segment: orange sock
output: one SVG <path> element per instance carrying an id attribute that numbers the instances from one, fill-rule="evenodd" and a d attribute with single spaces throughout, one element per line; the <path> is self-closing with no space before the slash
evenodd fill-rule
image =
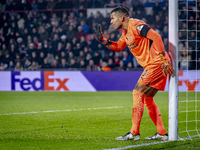
<path id="1" fill-rule="evenodd" d="M 150 117 L 154 123 L 157 127 L 157 132 L 162 135 L 166 134 L 166 131 L 163 124 L 161 115 L 160 111 L 158 107 L 153 99 L 153 97 L 146 97 L 144 100 L 144 104 L 146 107 L 148 111 Z"/>
<path id="2" fill-rule="evenodd" d="M 133 101 L 134 103 L 132 111 L 132 127 L 130 132 L 135 135 L 139 134 L 139 132 L 140 124 L 144 109 L 144 100 L 145 94 L 140 92 L 136 90 L 133 90 Z"/>

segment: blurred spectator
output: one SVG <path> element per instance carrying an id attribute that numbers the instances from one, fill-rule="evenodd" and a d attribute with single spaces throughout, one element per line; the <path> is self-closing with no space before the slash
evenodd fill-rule
<path id="1" fill-rule="evenodd" d="M 39 35 L 36 28 L 32 28 L 31 35 L 33 37 L 37 37 L 38 39 L 38 35 Z"/>
<path id="2" fill-rule="evenodd" d="M 194 51 L 196 48 L 196 39 L 197 41 L 196 37 L 196 33 L 193 31 L 191 32 L 189 32 L 189 35 L 188 40 L 190 41 L 188 41 L 190 48 L 191 46 Z"/>
<path id="3" fill-rule="evenodd" d="M 79 67 L 77 68 L 86 68 L 86 66 L 85 61 L 81 60 L 79 64 Z"/>
<path id="4" fill-rule="evenodd" d="M 127 71 L 131 71 L 133 68 L 132 62 L 129 62 L 126 69 Z"/>
<path id="5" fill-rule="evenodd" d="M 65 58 L 62 58 L 61 61 L 61 65 L 60 63 L 59 68 L 69 68 L 69 66 L 68 66 Z M 71 60 L 70 61 L 71 63 Z"/>
<path id="6" fill-rule="evenodd" d="M 79 65 L 80 63 L 80 61 L 85 61 L 85 56 L 84 51 L 80 51 L 79 54 L 79 56 L 77 56 L 76 60 Z"/>
<path id="7" fill-rule="evenodd" d="M 12 0 L 6 0 L 6 6 L 5 11 L 10 11 L 14 10 L 14 8 L 12 4 Z"/>
<path id="8" fill-rule="evenodd" d="M 15 67 L 15 66 L 12 60 L 9 62 L 9 65 L 8 70 L 13 71 L 14 71 Z"/>
<path id="9" fill-rule="evenodd" d="M 156 14 L 160 13 L 158 12 L 162 10 L 162 9 L 159 4 L 159 2 L 155 2 L 155 6 L 153 8 L 154 13 Z"/>
<path id="10" fill-rule="evenodd" d="M 111 69 L 115 68 L 115 63 L 114 63 L 112 58 L 109 58 L 108 61 L 108 67 L 113 68 Z"/>
<path id="11" fill-rule="evenodd" d="M 66 32 L 68 32 L 69 27 L 70 25 L 67 17 L 66 20 L 65 19 L 64 21 L 62 17 L 62 23 L 60 27 Z M 66 15 L 66 14 L 65 13 L 65 15 Z"/>
<path id="12" fill-rule="evenodd" d="M 31 61 L 28 59 L 26 59 L 23 67 L 24 67 L 24 70 L 28 70 L 31 65 Z"/>
<path id="13" fill-rule="evenodd" d="M 14 44 L 11 44 L 9 51 L 9 55 L 10 55 L 12 59 L 14 58 L 17 52 L 17 51 Z"/>
<path id="14" fill-rule="evenodd" d="M 123 65 L 126 66 L 127 66 L 129 62 L 132 62 L 130 54 L 129 56 L 128 53 L 125 51 L 123 51 L 121 60 L 123 61 Z"/>
<path id="15" fill-rule="evenodd" d="M 51 66 L 48 62 L 46 58 L 45 59 L 44 57 L 43 62 L 41 66 L 42 69 L 50 69 L 51 67 Z"/>
<path id="16" fill-rule="evenodd" d="M 163 21 L 161 20 L 159 15 L 156 15 L 154 24 L 155 24 L 156 29 L 160 30 L 161 32 L 163 28 Z"/>
<path id="17" fill-rule="evenodd" d="M 68 30 L 66 35 L 67 37 L 68 41 L 72 41 L 73 37 L 75 37 L 75 33 L 74 29 L 72 25 L 69 26 L 69 30 Z"/>
<path id="18" fill-rule="evenodd" d="M 93 12 L 91 12 L 89 17 L 87 19 L 87 24 L 89 28 L 89 33 L 93 33 L 92 28 L 94 27 L 92 25 L 95 19 Z M 109 16 L 109 18 L 110 18 L 110 17 Z"/>
<path id="19" fill-rule="evenodd" d="M 67 9 L 72 8 L 73 8 L 73 4 L 72 1 L 68 0 L 64 0 L 63 4 L 63 8 L 67 8 L 65 9 L 69 8 Z"/>
<path id="20" fill-rule="evenodd" d="M 53 39 L 51 41 L 52 46 L 54 50 L 56 50 L 58 45 L 59 40 L 60 40 L 57 33 L 56 32 L 53 36 Z M 55 51 L 54 52 L 55 54 Z"/>
<path id="21" fill-rule="evenodd" d="M 58 2 L 56 4 L 55 9 L 60 9 L 64 8 L 63 5 L 63 1 L 62 0 L 58 0 Z"/>
<path id="22" fill-rule="evenodd" d="M 114 63 L 117 68 L 119 66 L 120 58 L 120 53 L 115 52 L 114 57 Z"/>
<path id="23" fill-rule="evenodd" d="M 71 61 L 71 59 L 75 59 L 74 54 L 70 51 L 68 55 L 67 62 L 69 65 Z"/>
<path id="24" fill-rule="evenodd" d="M 0 62 L 0 71 L 6 70 L 4 69 L 7 68 L 7 65 L 2 62 Z"/>
<path id="25" fill-rule="evenodd" d="M 93 59 L 92 57 L 93 60 L 95 65 L 98 65 L 100 61 L 101 57 L 100 53 L 96 51 L 94 54 Z"/>
<path id="26" fill-rule="evenodd" d="M 53 0 L 49 0 L 47 3 L 46 8 L 47 10 L 51 10 L 54 9 L 55 5 L 56 7 L 56 2 Z"/>
<path id="27" fill-rule="evenodd" d="M 55 68 L 53 69 L 58 68 L 59 68 L 59 67 L 58 63 L 56 59 L 54 59 L 53 62 L 52 68 Z"/>
<path id="28" fill-rule="evenodd" d="M 17 52 L 14 59 L 14 64 L 17 64 L 15 63 L 20 62 L 21 64 L 21 59 L 19 54 Z"/>
<path id="29" fill-rule="evenodd" d="M 77 20 L 79 25 L 81 25 L 81 21 L 83 21 L 85 25 L 87 19 L 84 15 L 83 12 L 79 12 L 79 16 Z"/>
<path id="30" fill-rule="evenodd" d="M 38 8 L 41 10 L 45 10 L 47 5 L 46 1 L 44 0 L 38 0 Z"/>
<path id="31" fill-rule="evenodd" d="M 162 33 L 162 37 L 163 39 L 167 38 L 168 40 L 168 26 L 164 26 Z"/>
<path id="32" fill-rule="evenodd" d="M 10 30 L 11 30 L 8 24 L 8 22 L 5 22 L 2 28 L 3 29 L 3 33 L 5 34 L 3 34 L 5 37 L 9 35 Z"/>
<path id="33" fill-rule="evenodd" d="M 42 64 L 43 65 L 45 57 L 44 52 L 40 51 L 42 52 L 39 53 L 38 64 L 41 69 Z"/>
<path id="34" fill-rule="evenodd" d="M 53 64 L 54 58 L 52 54 L 51 53 L 47 53 L 47 57 L 46 58 L 48 63 L 52 66 Z"/>
<path id="35" fill-rule="evenodd" d="M 38 10 L 39 6 L 38 7 L 38 2 L 35 0 L 33 0 L 31 6 L 32 10 Z"/>
<path id="36" fill-rule="evenodd" d="M 33 60 L 31 65 L 28 69 L 32 71 L 38 70 L 39 68 L 38 63 L 37 62 Z"/>
<path id="37" fill-rule="evenodd" d="M 21 29 L 22 25 L 24 25 L 25 21 L 24 18 L 22 18 L 20 14 L 17 14 L 17 23 L 19 29 L 20 27 Z"/>
<path id="38" fill-rule="evenodd" d="M 63 42 L 58 42 L 57 48 L 54 54 L 55 55 L 61 56 L 61 52 L 65 50 L 64 49 L 62 43 Z"/>
<path id="39" fill-rule="evenodd" d="M 39 32 L 39 40 L 41 41 L 48 40 L 49 36 L 49 34 L 42 25 L 41 27 L 40 25 L 39 29 L 38 34 Z"/>
<path id="40" fill-rule="evenodd" d="M 93 50 L 97 50 L 97 45 L 100 43 L 95 39 L 95 35 L 93 34 L 90 35 L 89 47 Z"/>
<path id="41" fill-rule="evenodd" d="M 182 50 L 180 56 L 179 57 L 180 65 L 180 69 L 183 70 L 188 70 L 188 64 L 189 66 L 188 59 L 191 59 L 189 58 L 188 58 L 188 54 L 185 48 L 185 46 L 183 52 Z"/>
<path id="42" fill-rule="evenodd" d="M 0 62 L 3 62 L 4 56 L 2 55 L 2 51 L 0 51 Z"/>
<path id="43" fill-rule="evenodd" d="M 71 59 L 70 62 L 69 67 L 70 69 L 74 68 L 78 68 L 79 67 L 78 63 L 76 63 L 75 59 Z"/>
<path id="44" fill-rule="evenodd" d="M 89 28 L 87 24 L 86 25 L 85 21 L 82 20 L 80 23 L 81 26 L 83 31 L 84 31 L 85 34 L 88 34 L 89 32 Z"/>
<path id="45" fill-rule="evenodd" d="M 92 59 L 92 57 L 90 53 L 87 53 L 86 56 L 86 65 L 88 65 L 90 60 Z"/>
<path id="46" fill-rule="evenodd" d="M 108 25 L 104 19 L 101 25 L 102 29 L 102 31 L 106 31 L 108 29 Z"/>
<path id="47" fill-rule="evenodd" d="M 83 48 L 88 46 L 88 43 L 86 41 L 84 36 L 80 37 L 80 44 L 82 50 Z"/>
<path id="48" fill-rule="evenodd" d="M 22 6 L 23 10 L 31 10 L 31 4 L 27 1 L 29 0 L 24 0 L 20 3 L 22 3 Z"/>
<path id="49" fill-rule="evenodd" d="M 75 34 L 75 36 L 78 42 L 80 42 L 80 39 L 83 35 L 84 38 L 86 36 L 85 32 L 82 30 L 82 26 L 78 26 L 78 30 Z"/>
<path id="50" fill-rule="evenodd" d="M 169 46 L 168 39 L 169 38 L 164 38 L 163 42 L 164 46 L 165 49 L 167 53 L 169 53 L 169 49 L 168 44 Z"/>
<path id="51" fill-rule="evenodd" d="M 0 12 L 1 12 L 5 11 L 6 5 L 1 2 L 0 3 Z"/>
<path id="52" fill-rule="evenodd" d="M 0 49 L 2 55 L 4 56 L 9 53 L 9 49 L 8 51 L 6 44 L 3 44 L 2 47 L 1 51 Z"/>
<path id="53" fill-rule="evenodd" d="M 33 62 L 34 61 L 38 63 L 39 60 L 35 51 L 32 51 L 31 56 L 31 61 Z"/>
<path id="54" fill-rule="evenodd" d="M 49 20 L 51 19 L 47 18 L 47 17 L 45 14 L 42 15 L 41 24 L 44 26 L 51 21 Z"/>
<path id="55" fill-rule="evenodd" d="M 136 13 L 135 18 L 142 20 L 144 17 L 145 19 L 145 14 L 143 12 L 142 13 L 140 9 L 137 9 Z"/>
<path id="56" fill-rule="evenodd" d="M 46 53 L 48 53 L 49 45 L 48 41 L 46 40 L 44 40 L 43 43 L 43 48 Z"/>
<path id="57" fill-rule="evenodd" d="M 126 71 L 126 67 L 125 67 L 123 62 L 122 59 L 119 63 L 118 71 Z"/>
<path id="58" fill-rule="evenodd" d="M 67 43 L 67 36 L 66 35 L 62 35 L 60 38 L 61 40 L 61 44 L 62 42 L 63 47 L 65 47 Z"/>
<path id="59" fill-rule="evenodd" d="M 7 65 L 8 68 L 10 62 L 10 60 L 11 62 L 13 58 L 11 57 L 9 53 L 8 53 L 5 55 L 5 59 L 4 57 L 3 63 Z"/>
<path id="60" fill-rule="evenodd" d="M 15 66 L 14 71 L 23 71 L 23 67 L 22 67 L 20 62 L 17 62 Z"/>
<path id="61" fill-rule="evenodd" d="M 97 67 L 94 63 L 93 59 L 91 59 L 90 58 L 89 63 L 87 66 L 86 70 L 89 71 L 97 71 Z"/>
<path id="62" fill-rule="evenodd" d="M 61 54 L 60 58 L 62 59 L 62 58 L 66 59 L 66 55 L 65 51 L 62 51 Z"/>
<path id="63" fill-rule="evenodd" d="M 67 54 L 71 51 L 73 51 L 71 44 L 72 43 L 67 42 L 69 43 L 66 44 L 65 51 Z"/>
<path id="64" fill-rule="evenodd" d="M 4 23 L 8 21 L 7 15 L 5 13 L 1 19 L 0 17 L 0 27 L 1 29 L 4 25 Z"/>
<path id="65" fill-rule="evenodd" d="M 95 21 L 96 23 L 101 24 L 103 21 L 104 19 L 103 15 L 99 12 L 101 11 L 97 11 Z"/>
<path id="66" fill-rule="evenodd" d="M 80 51 L 81 51 L 81 47 L 80 43 L 77 43 L 75 48 L 74 48 L 72 52 L 73 52 L 74 56 L 77 57 L 78 56 Z"/>

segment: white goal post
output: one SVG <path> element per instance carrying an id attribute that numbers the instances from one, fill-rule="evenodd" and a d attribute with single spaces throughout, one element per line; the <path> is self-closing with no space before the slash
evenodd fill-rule
<path id="1" fill-rule="evenodd" d="M 170 79 L 169 84 L 169 106 L 168 113 L 169 111 L 168 122 L 168 128 L 169 140 L 171 141 L 178 140 L 178 0 L 169 0 L 169 11 L 168 9 L 169 15 L 169 56 L 171 57 L 172 65 L 172 66 L 174 70 L 173 74 Z"/>

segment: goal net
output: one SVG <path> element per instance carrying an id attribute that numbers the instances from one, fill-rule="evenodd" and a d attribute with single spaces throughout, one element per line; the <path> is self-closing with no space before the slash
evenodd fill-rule
<path id="1" fill-rule="evenodd" d="M 200 0 L 178 0 L 178 22 L 177 20 L 178 28 L 178 66 L 179 70 L 178 74 L 179 78 L 178 81 L 179 89 L 178 98 L 179 96 L 178 107 L 178 136 L 181 138 L 187 138 L 192 139 L 195 137 L 200 137 Z"/>

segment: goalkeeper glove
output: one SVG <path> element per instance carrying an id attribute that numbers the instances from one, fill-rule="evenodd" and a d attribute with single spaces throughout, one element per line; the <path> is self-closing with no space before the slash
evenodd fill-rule
<path id="1" fill-rule="evenodd" d="M 100 24 L 96 24 L 93 29 L 94 32 L 97 38 L 101 43 L 105 45 L 108 44 L 108 40 L 107 39 L 103 37 L 101 26 Z"/>
<path id="2" fill-rule="evenodd" d="M 172 74 L 174 70 L 171 66 L 168 60 L 167 59 L 165 53 L 166 55 L 165 51 L 160 53 L 159 54 L 161 62 L 161 65 L 163 73 L 166 77 L 166 75 L 171 75 Z"/>

